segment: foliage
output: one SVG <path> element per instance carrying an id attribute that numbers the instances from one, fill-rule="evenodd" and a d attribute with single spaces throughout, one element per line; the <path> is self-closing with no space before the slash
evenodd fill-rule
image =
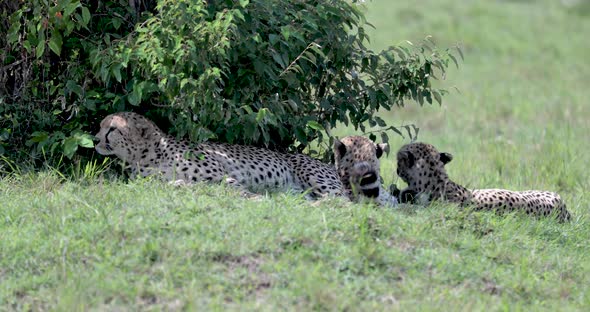
<path id="1" fill-rule="evenodd" d="M 93 49 L 108 50 L 114 39 L 119 39 L 130 33 L 140 19 L 139 14 L 155 6 L 149 1 L 51 1 L 34 0 L 28 1 L 9 0 L 0 4 L 0 16 L 10 16 L 8 24 L 0 26 L 0 38 L 6 38 L 6 48 L 0 52 L 0 126 L 0 154 L 5 154 L 20 161 L 32 159 L 34 161 L 52 159 L 58 162 L 63 155 L 70 159 L 80 147 L 92 147 L 92 132 L 96 131 L 98 121 L 111 107 L 108 91 L 92 72 L 88 56 Z"/>
<path id="2" fill-rule="evenodd" d="M 22 4 L 16 11 L 3 8 L 4 15 L 10 13 L 10 28 L 7 32 L 8 51 L 3 60 L 4 70 L 8 72 L 2 98 L 6 103 L 0 111 L 0 128 L 11 140 L 0 140 L 5 150 L 32 152 L 33 159 L 47 152 L 72 157 L 79 146 L 91 146 L 89 133 L 94 132 L 101 118 L 112 111 L 133 110 L 159 120 L 166 119 L 172 133 L 199 141 L 207 139 L 264 146 L 280 150 L 303 149 L 313 140 L 331 143 L 324 135 L 340 123 L 365 131 L 365 126 L 378 127 L 384 141 L 389 140 L 385 130 L 400 132 L 375 114 L 380 109 L 389 110 L 409 99 L 422 103 L 441 102 L 444 91 L 431 87 L 431 79 L 437 74 L 443 75 L 450 62 L 457 62 L 450 50 L 438 51 L 428 39 L 419 48 L 392 47 L 376 53 L 367 47 L 366 22 L 359 4 L 342 0 L 290 1 L 272 0 L 208 1 L 176 0 L 144 1 L 61 1 L 49 3 L 33 0 Z"/>

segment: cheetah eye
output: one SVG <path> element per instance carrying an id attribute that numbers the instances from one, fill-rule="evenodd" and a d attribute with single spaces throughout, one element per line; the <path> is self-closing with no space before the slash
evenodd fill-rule
<path id="1" fill-rule="evenodd" d="M 113 126 L 109 127 L 109 129 L 106 134 L 105 137 L 108 137 L 110 133 L 114 131 L 115 130 L 117 130 L 117 128 Z"/>
<path id="2" fill-rule="evenodd" d="M 408 154 L 407 161 L 407 165 L 409 168 L 413 167 L 416 162 L 416 160 L 413 154 L 409 152 Z"/>

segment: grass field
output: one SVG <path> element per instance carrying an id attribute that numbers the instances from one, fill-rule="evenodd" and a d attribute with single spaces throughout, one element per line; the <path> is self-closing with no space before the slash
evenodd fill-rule
<path id="1" fill-rule="evenodd" d="M 378 28 L 371 32 L 375 48 L 418 41 L 430 34 L 441 48 L 459 43 L 466 56 L 459 69 L 451 69 L 442 85 L 451 91 L 442 104 L 421 108 L 415 103 L 383 115 L 395 124 L 413 123 L 421 128 L 419 139 L 433 144 L 456 157 L 447 167 L 454 180 L 473 188 L 547 189 L 561 193 L 575 219 L 568 224 L 518 215 L 498 216 L 492 213 L 462 211 L 455 206 L 436 204 L 423 208 L 382 209 L 336 200 L 311 203 L 293 195 L 278 194 L 255 201 L 240 198 L 235 190 L 220 186 L 204 185 L 177 187 L 146 180 L 127 183 L 103 177 L 68 182 L 55 172 L 9 176 L 0 182 L 0 310 L 272 310 L 465 310 L 469 311 L 526 310 L 559 310 L 586 311 L 590 309 L 590 173 L 590 64 L 588 60 L 590 15 L 584 3 L 571 7 L 563 5 L 573 1 L 456 1 L 446 0 L 400 1 L 380 0 L 367 3 L 367 18 Z M 403 184 L 395 178 L 394 152 L 383 161 L 382 173 L 387 183 Z M 391 137 L 393 152 L 409 139 Z M 354 133 L 354 129 L 338 129 L 341 135 Z"/>

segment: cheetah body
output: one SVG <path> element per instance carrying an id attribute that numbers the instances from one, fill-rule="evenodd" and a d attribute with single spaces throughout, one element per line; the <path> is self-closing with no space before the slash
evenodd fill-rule
<path id="1" fill-rule="evenodd" d="M 339 158 L 334 166 L 301 154 L 286 154 L 251 146 L 207 142 L 198 144 L 191 144 L 166 134 L 151 121 L 143 116 L 132 112 L 122 112 L 107 116 L 101 123 L 101 128 L 96 137 L 100 140 L 95 148 L 102 155 L 114 155 L 123 160 L 130 171 L 132 177 L 158 175 L 164 180 L 179 183 L 190 183 L 203 181 L 224 182 L 248 192 L 266 190 L 292 190 L 298 192 L 307 192 L 306 197 L 310 199 L 328 196 L 343 196 L 354 199 L 350 181 L 350 172 L 359 172 L 353 170 L 360 159 L 370 161 L 372 170 L 378 174 L 379 168 L 380 146 L 363 137 L 347 137 L 335 143 L 348 147 L 348 155 Z M 386 192 L 382 192 L 381 196 L 365 196 L 371 198 L 375 198 L 378 203 L 386 203 L 383 197 L 392 197 Z M 361 189 L 366 186 L 358 178 L 355 183 L 359 184 Z M 353 143 L 362 141 L 366 144 Z M 357 196 L 364 196 L 362 192 Z"/>
<path id="2" fill-rule="evenodd" d="M 524 191 L 513 191 L 501 189 L 478 189 L 470 190 L 454 182 L 448 176 L 444 166 L 452 160 L 452 155 L 448 153 L 441 153 L 434 146 L 424 143 L 412 143 L 403 146 L 397 153 L 397 173 L 409 186 L 398 194 L 400 202 L 410 202 L 420 198 L 428 202 L 435 199 L 445 200 L 463 205 L 472 205 L 477 209 L 503 211 L 513 211 L 520 210 L 532 215 L 545 215 L 555 214 L 559 220 L 568 220 L 572 217 L 567 210 L 565 204 L 559 195 L 553 192 L 532 190 Z"/>
<path id="3" fill-rule="evenodd" d="M 102 155 L 114 155 L 125 161 L 132 177 L 158 175 L 166 181 L 191 183 L 203 181 L 224 182 L 242 189 L 256 191 L 274 189 L 291 189 L 297 191 L 311 191 L 307 194 L 311 197 L 329 195 L 342 196 L 342 184 L 333 167 L 303 154 L 284 154 L 257 147 L 208 142 L 195 144 L 180 140 L 164 133 L 150 120 L 136 113 L 124 112 L 107 116 L 101 123 L 101 128 L 97 136 L 100 141 L 95 148 Z"/>

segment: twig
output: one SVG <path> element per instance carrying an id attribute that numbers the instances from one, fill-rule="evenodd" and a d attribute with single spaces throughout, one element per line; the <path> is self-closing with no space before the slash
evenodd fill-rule
<path id="1" fill-rule="evenodd" d="M 286 72 L 288 72 L 303 55 L 303 54 L 313 46 L 315 46 L 319 48 L 320 46 L 318 43 L 314 42 L 312 42 L 286 67 L 279 75 L 279 77 L 283 76 Z"/>
<path id="2" fill-rule="evenodd" d="M 0 67 L 0 72 L 4 72 L 4 71 L 16 66 L 23 62 L 22 58 L 21 60 L 19 60 L 11 64 L 5 66 L 1 68 Z"/>

